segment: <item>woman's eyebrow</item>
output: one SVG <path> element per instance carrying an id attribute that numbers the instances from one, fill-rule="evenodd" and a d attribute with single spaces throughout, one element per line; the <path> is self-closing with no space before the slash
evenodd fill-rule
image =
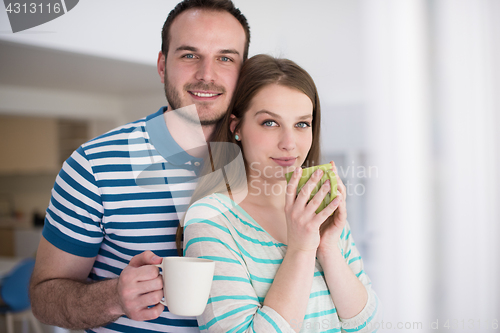
<path id="1" fill-rule="evenodd" d="M 281 119 L 281 116 L 277 114 L 267 110 L 263 109 L 264 110 L 257 111 L 255 114 L 255 116 L 258 116 L 260 114 L 267 114 L 273 117 Z M 312 114 L 308 114 L 298 117 L 299 120 L 310 119 L 314 118 L 313 117 Z"/>
<path id="2" fill-rule="evenodd" d="M 277 118 L 281 118 L 281 116 L 277 114 L 267 110 L 263 109 L 264 110 L 257 111 L 255 114 L 255 116 L 258 116 L 260 114 L 264 114 L 262 113 L 268 114 L 272 116 Z"/>

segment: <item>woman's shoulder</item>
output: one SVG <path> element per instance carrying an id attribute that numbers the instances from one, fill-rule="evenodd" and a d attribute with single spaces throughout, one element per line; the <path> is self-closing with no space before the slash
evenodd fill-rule
<path id="1" fill-rule="evenodd" d="M 206 208 L 211 209 L 231 207 L 232 205 L 231 199 L 224 195 L 219 193 L 213 193 L 202 198 L 196 201 L 190 206 L 188 210 L 199 210 L 199 209 L 203 210 Z"/>
<path id="2" fill-rule="evenodd" d="M 215 193 L 204 197 L 194 202 L 188 209 L 186 213 L 185 220 L 185 227 L 189 224 L 194 223 L 200 219 L 207 220 L 216 220 L 220 218 L 227 218 L 231 215 L 230 210 L 234 208 L 234 204 L 231 199 L 222 194 Z"/>

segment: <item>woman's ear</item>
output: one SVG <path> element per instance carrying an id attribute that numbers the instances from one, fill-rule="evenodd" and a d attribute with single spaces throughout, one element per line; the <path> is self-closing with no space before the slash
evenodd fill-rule
<path id="1" fill-rule="evenodd" d="M 235 133 L 235 129 L 239 122 L 239 119 L 233 114 L 231 114 L 230 117 L 230 130 L 232 134 L 238 134 L 240 133 Z"/>

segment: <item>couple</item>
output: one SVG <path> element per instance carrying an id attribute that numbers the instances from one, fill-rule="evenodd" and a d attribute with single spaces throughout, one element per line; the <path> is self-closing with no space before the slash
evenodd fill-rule
<path id="1" fill-rule="evenodd" d="M 30 287 L 33 312 L 42 322 L 63 327 L 99 332 L 198 332 L 198 324 L 195 319 L 178 317 L 168 312 L 159 302 L 163 295 L 161 278 L 155 265 L 161 263 L 161 257 L 176 255 L 175 235 L 179 219 L 189 203 L 203 162 L 202 156 L 190 149 L 193 143 L 182 132 L 182 122 L 176 117 L 167 118 L 173 110 L 194 104 L 200 118 L 204 137 L 208 141 L 218 121 L 225 113 L 233 96 L 241 68 L 247 57 L 250 35 L 245 17 L 228 0 L 184 0 L 171 11 L 164 25 L 162 33 L 162 49 L 158 57 L 157 67 L 168 101 L 168 106 L 145 118 L 118 128 L 84 144 L 66 161 L 55 182 Z M 364 284 L 369 284 L 354 249 L 349 253 L 348 247 L 353 246 L 345 221 L 345 201 L 340 202 L 333 219 L 327 220 L 321 237 L 311 229 L 322 223 L 320 216 L 308 221 L 307 209 L 301 199 L 287 196 L 287 213 L 267 212 L 280 203 L 279 198 L 262 197 L 269 209 L 254 208 L 267 219 L 254 218 L 276 243 L 290 245 L 275 279 L 284 283 L 273 283 L 266 298 L 257 300 L 264 302 L 259 315 L 279 322 L 284 331 L 300 328 L 303 320 L 320 314 L 306 308 L 307 299 L 334 302 L 337 309 L 323 307 L 334 316 L 351 318 L 362 327 L 373 308 L 374 294 L 352 278 L 351 268 Z M 294 102 L 286 106 L 292 113 L 283 114 L 283 109 L 267 105 L 268 111 L 283 118 L 265 117 L 260 125 L 267 130 L 282 129 L 287 131 L 283 141 L 272 147 L 269 136 L 256 131 L 256 119 L 247 119 L 240 115 L 225 121 L 240 141 L 247 161 L 257 161 L 271 149 L 300 150 L 300 154 L 284 153 L 273 157 L 286 166 L 291 160 L 279 161 L 282 157 L 295 157 L 294 166 L 300 166 L 311 148 L 308 159 L 317 161 L 319 120 L 319 110 L 307 103 L 302 92 L 297 95 L 297 87 L 272 83 L 262 85 L 248 101 L 250 106 L 240 112 L 258 111 L 252 101 L 264 94 L 262 101 L 277 99 Z M 342 248 L 332 252 L 332 256 L 324 260 L 321 253 L 332 247 L 337 237 Z M 226 304 L 213 296 L 207 311 Z M 242 208 L 253 214 L 251 202 L 242 201 Z M 291 128 L 302 136 L 298 142 L 292 142 Z M 261 298 L 266 286 L 256 284 Z M 186 227 L 186 235 L 198 228 L 194 225 Z M 296 127 L 290 123 L 292 115 L 298 117 Z M 324 289 L 317 285 L 318 276 L 324 281 Z M 237 291 L 236 299 L 250 297 Z M 284 254 L 285 248 L 282 244 L 275 248 Z M 283 185 L 282 179 L 266 179 Z M 318 264 L 311 259 L 313 251 L 318 258 Z M 270 217 L 276 224 L 264 224 Z M 209 330 L 218 330 L 218 324 L 210 326 Z M 234 272 L 230 269 L 226 273 L 229 279 Z M 189 214 L 198 213 L 194 206 Z M 316 97 L 307 98 L 317 104 Z M 295 108 L 300 105 L 300 116 Z M 318 290 L 310 296 L 310 290 Z M 301 292 L 307 289 L 308 296 Z"/>

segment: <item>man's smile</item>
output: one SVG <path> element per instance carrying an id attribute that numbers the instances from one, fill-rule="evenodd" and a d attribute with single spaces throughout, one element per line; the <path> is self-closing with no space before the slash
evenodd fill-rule
<path id="1" fill-rule="evenodd" d="M 220 95 L 223 93 L 207 92 L 191 91 L 187 91 L 192 95 L 193 95 L 197 97 L 206 98 L 215 97 Z"/>

